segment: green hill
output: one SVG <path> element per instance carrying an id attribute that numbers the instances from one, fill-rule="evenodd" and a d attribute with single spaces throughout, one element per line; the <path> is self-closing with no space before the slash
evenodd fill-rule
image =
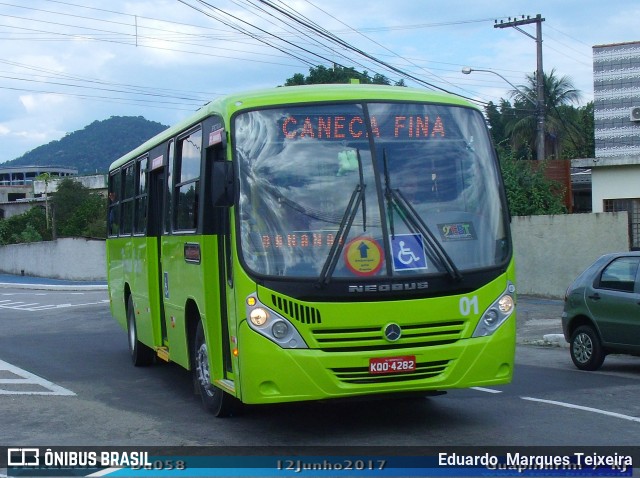
<path id="1" fill-rule="evenodd" d="M 2 167 L 25 166 L 40 166 L 51 165 L 77 168 L 79 174 L 106 173 L 110 165 L 113 161 L 155 135 L 167 128 L 167 126 L 146 119 L 140 116 L 136 117 L 123 117 L 113 116 L 106 120 L 93 122 L 83 129 L 68 134 L 61 139 L 38 147 L 13 160 L 3 163 Z"/>

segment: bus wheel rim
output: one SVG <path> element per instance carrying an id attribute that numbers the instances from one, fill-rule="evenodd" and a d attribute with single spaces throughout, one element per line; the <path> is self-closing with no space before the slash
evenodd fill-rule
<path id="1" fill-rule="evenodd" d="M 197 369 L 198 379 L 202 388 L 209 396 L 213 396 L 212 386 L 210 382 L 210 374 L 208 360 L 208 353 L 206 343 L 202 343 L 199 348 L 197 355 Z"/>

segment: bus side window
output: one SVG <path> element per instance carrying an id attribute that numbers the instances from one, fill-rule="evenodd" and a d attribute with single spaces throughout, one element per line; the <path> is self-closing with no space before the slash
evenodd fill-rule
<path id="1" fill-rule="evenodd" d="M 166 186 L 166 194 L 164 210 L 164 231 L 167 233 L 171 231 L 171 222 L 173 202 L 172 201 L 174 161 L 174 153 L 175 149 L 173 140 L 170 140 L 168 147 L 167 171 Z"/>
<path id="2" fill-rule="evenodd" d="M 136 165 L 136 174 L 137 178 L 136 183 L 135 207 L 134 233 L 145 233 L 147 225 L 147 173 L 147 157 L 144 157 L 137 160 Z"/>
<path id="3" fill-rule="evenodd" d="M 176 177 L 175 196 L 175 228 L 178 230 L 193 230 L 197 229 L 198 223 L 198 214 L 199 192 L 200 174 L 202 151 L 202 131 L 198 130 L 193 132 L 186 137 L 181 139 L 178 144 L 177 158 L 175 172 Z"/>
<path id="4" fill-rule="evenodd" d="M 117 236 L 119 231 L 120 215 L 120 210 L 121 186 L 121 171 L 118 169 L 110 175 L 109 180 L 108 205 L 107 231 L 109 236 Z"/>
<path id="5" fill-rule="evenodd" d="M 123 187 L 123 195 L 121 201 L 121 226 L 120 235 L 128 235 L 132 233 L 133 229 L 134 202 L 135 190 L 135 164 L 132 162 L 125 166 L 123 170 L 123 178 L 124 182 Z"/>

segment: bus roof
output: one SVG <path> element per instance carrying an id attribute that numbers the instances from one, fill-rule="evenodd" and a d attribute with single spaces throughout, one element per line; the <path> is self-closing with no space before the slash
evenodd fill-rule
<path id="1" fill-rule="evenodd" d="M 228 118 L 237 111 L 254 109 L 263 107 L 293 104 L 313 103 L 331 101 L 366 101 L 377 100 L 400 101 L 412 101 L 449 104 L 471 107 L 476 107 L 459 96 L 413 88 L 379 85 L 341 84 L 323 84 L 317 85 L 291 86 L 241 92 L 217 98 L 202 107 L 189 117 L 158 134 L 141 145 L 113 162 L 110 167 L 110 171 L 143 154 L 213 114 L 218 114 Z"/>

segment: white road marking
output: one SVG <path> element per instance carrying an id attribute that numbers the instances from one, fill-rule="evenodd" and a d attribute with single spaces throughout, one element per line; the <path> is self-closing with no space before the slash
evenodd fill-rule
<path id="1" fill-rule="evenodd" d="M 39 303 L 33 303 L 15 302 L 7 300 L 0 300 L 0 309 L 6 309 L 26 311 L 30 311 L 32 312 L 53 309 L 57 309 L 96 305 L 101 305 L 109 302 L 109 299 L 104 299 L 99 301 L 86 303 L 73 304 L 69 303 L 61 304 L 51 304 L 39 305 Z"/>
<path id="2" fill-rule="evenodd" d="M 497 390 L 487 388 L 479 387 L 470 387 L 471 389 L 484 392 L 498 394 L 503 392 L 499 390 Z"/>
<path id="3" fill-rule="evenodd" d="M 0 395 L 45 395 L 68 396 L 75 396 L 75 393 L 65 388 L 55 384 L 43 378 L 5 362 L 0 359 L 0 372 L 6 371 L 19 378 L 10 378 L 0 379 Z M 45 390 L 19 390 L 23 385 L 39 387 Z M 19 385 L 12 389 L 11 385 Z"/>
<path id="4" fill-rule="evenodd" d="M 30 306 L 38 305 L 38 303 L 27 303 L 29 304 L 24 304 L 15 308 L 18 310 L 22 310 L 27 307 L 32 307 Z"/>
<path id="5" fill-rule="evenodd" d="M 550 400 L 540 399 L 529 397 L 520 397 L 524 400 L 539 402 L 569 408 L 591 412 L 613 417 L 618 418 L 624 419 L 629 421 L 636 422 L 640 423 L 640 417 L 636 417 L 608 411 L 595 408 L 582 406 L 568 403 Z"/>
<path id="6" fill-rule="evenodd" d="M 610 411 L 563 402 L 529 397 L 519 397 L 524 400 L 537 402 L 560 406 L 562 407 L 585 411 L 596 413 L 626 420 L 640 423 L 640 417 L 631 416 Z M 469 387 L 472 389 L 478 391 L 490 393 L 502 393 L 502 391 L 480 387 Z"/>

